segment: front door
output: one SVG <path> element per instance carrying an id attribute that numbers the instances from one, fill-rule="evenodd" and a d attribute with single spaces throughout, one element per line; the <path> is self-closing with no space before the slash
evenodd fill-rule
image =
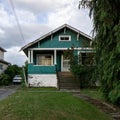
<path id="1" fill-rule="evenodd" d="M 62 71 L 69 71 L 70 70 L 70 66 L 69 62 L 70 60 L 66 58 L 66 57 L 62 55 L 62 65 L 61 63 L 62 67 Z"/>

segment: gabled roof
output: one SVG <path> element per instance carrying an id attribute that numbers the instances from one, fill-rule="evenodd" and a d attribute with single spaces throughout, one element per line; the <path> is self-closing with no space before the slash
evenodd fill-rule
<path id="1" fill-rule="evenodd" d="M 42 36 L 34 41 L 29 43 L 20 49 L 23 50 L 38 42 L 43 39 L 53 34 L 62 29 L 66 27 L 74 31 L 87 38 L 91 40 L 92 40 L 92 37 L 88 35 L 73 27 L 67 24 L 65 24 L 63 25 L 48 33 Z"/>
<path id="2" fill-rule="evenodd" d="M 1 47 L 0 48 L 1 51 L 6 52 L 6 50 Z"/>

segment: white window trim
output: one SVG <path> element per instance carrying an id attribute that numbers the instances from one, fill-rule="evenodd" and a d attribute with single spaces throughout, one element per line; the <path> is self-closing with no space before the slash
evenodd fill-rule
<path id="1" fill-rule="evenodd" d="M 34 66 L 53 66 L 53 55 L 51 54 L 37 54 L 36 65 Z M 41 56 L 39 55 L 46 56 L 51 56 L 51 65 L 39 65 L 38 62 L 38 56 Z"/>
<path id="2" fill-rule="evenodd" d="M 59 35 L 59 41 L 71 41 L 71 35 Z M 61 37 L 69 37 L 69 40 L 61 40 Z"/>

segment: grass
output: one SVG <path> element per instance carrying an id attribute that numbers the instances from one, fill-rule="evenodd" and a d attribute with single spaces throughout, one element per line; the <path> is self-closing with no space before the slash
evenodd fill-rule
<path id="1" fill-rule="evenodd" d="M 96 99 L 104 101 L 104 99 L 101 92 L 99 88 L 89 88 L 91 89 L 87 88 L 89 89 L 82 89 L 79 91 L 83 94 Z"/>
<path id="2" fill-rule="evenodd" d="M 72 96 L 72 94 L 63 92 L 57 92 L 57 90 L 53 88 L 46 88 L 48 89 L 42 88 L 31 88 L 27 89 L 21 89 L 17 91 L 18 92 L 8 97 L 7 99 L 0 101 L 0 119 L 3 120 L 112 120 L 110 117 L 98 109 L 94 106 L 76 97 Z"/>

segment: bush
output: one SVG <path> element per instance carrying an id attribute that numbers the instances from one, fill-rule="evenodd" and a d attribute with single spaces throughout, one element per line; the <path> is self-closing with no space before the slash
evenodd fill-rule
<path id="1" fill-rule="evenodd" d="M 93 66 L 83 66 L 76 64 L 78 65 L 75 65 L 71 66 L 71 72 L 77 76 L 78 76 L 78 78 L 80 81 L 80 87 L 83 88 L 91 87 L 95 86 L 95 81 L 96 81 L 93 76 L 94 71 L 95 67 Z"/>
<path id="2" fill-rule="evenodd" d="M 93 75 L 95 67 L 93 62 L 90 61 L 93 61 L 93 55 L 86 59 L 85 57 L 84 63 L 80 64 L 82 63 L 78 63 L 80 62 L 80 59 L 77 53 L 74 49 L 74 46 L 71 47 L 72 50 L 64 51 L 64 56 L 69 59 L 71 60 L 69 62 L 70 66 L 70 70 L 76 77 L 77 75 L 77 77 L 80 81 L 80 87 L 83 88 L 91 87 L 95 86 L 95 77 L 93 77 Z"/>
<path id="3" fill-rule="evenodd" d="M 10 76 L 6 74 L 2 73 L 0 76 L 0 85 L 9 85 L 10 83 Z"/>
<path id="4" fill-rule="evenodd" d="M 20 67 L 16 65 L 10 65 L 9 67 L 8 65 L 7 71 L 6 69 L 4 73 L 10 76 L 10 82 L 12 82 L 14 76 L 20 74 L 21 72 L 21 67 Z"/>
<path id="5" fill-rule="evenodd" d="M 8 68 L 4 71 L 5 72 L 0 75 L 0 85 L 10 85 L 8 84 L 12 83 L 13 77 L 18 74 L 21 74 L 21 67 L 19 67 L 16 65 L 12 65 L 8 66 Z"/>

